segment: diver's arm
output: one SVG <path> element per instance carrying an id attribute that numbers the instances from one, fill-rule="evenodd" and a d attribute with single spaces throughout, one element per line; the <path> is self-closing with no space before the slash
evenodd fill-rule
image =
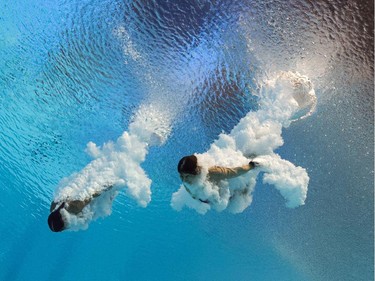
<path id="1" fill-rule="evenodd" d="M 251 162 L 250 163 L 242 166 L 231 168 L 216 166 L 209 168 L 208 175 L 209 179 L 213 180 L 214 181 L 218 181 L 232 178 L 240 176 L 244 174 L 249 171 L 255 167 L 255 165 L 250 164 Z"/>
<path id="2" fill-rule="evenodd" d="M 66 208 L 69 213 L 77 214 L 81 212 L 92 200 L 93 199 L 100 196 L 100 195 L 109 190 L 113 187 L 113 185 L 105 186 L 105 187 L 106 188 L 93 194 L 92 197 L 88 198 L 84 200 L 77 200 L 69 201 L 68 204 L 67 208 Z"/>
<path id="3" fill-rule="evenodd" d="M 113 188 L 114 185 L 105 185 L 104 188 L 106 188 L 102 190 L 94 193 L 92 196 L 92 198 L 95 198 L 99 196 L 103 193 Z"/>

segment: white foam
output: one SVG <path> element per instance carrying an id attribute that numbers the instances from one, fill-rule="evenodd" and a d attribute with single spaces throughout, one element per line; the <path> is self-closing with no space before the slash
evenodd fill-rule
<path id="1" fill-rule="evenodd" d="M 128 197 L 132 198 L 142 207 L 146 207 L 151 199 L 151 181 L 146 174 L 141 165 L 144 161 L 150 146 L 163 144 L 170 132 L 168 114 L 151 105 L 142 105 L 135 115 L 132 122 L 129 126 L 129 131 L 125 131 L 114 143 L 110 141 L 99 147 L 92 142 L 88 143 L 86 150 L 89 155 L 95 159 L 79 172 L 72 175 L 62 180 L 59 184 L 55 192 L 54 201 L 84 200 L 92 197 L 97 193 L 102 193 L 102 195 L 93 199 L 90 204 L 85 207 L 82 212 L 76 216 L 67 212 L 63 213 L 65 220 L 68 222 L 69 228 L 74 230 L 87 228 L 90 221 L 99 217 L 103 217 L 108 216 L 111 212 L 112 202 L 119 191 L 123 189 Z M 113 186 L 111 190 L 106 190 L 109 186 Z"/>
<path id="2" fill-rule="evenodd" d="M 195 197 L 206 199 L 211 203 L 207 204 L 193 199 L 185 190 L 183 184 L 172 197 L 171 206 L 178 211 L 185 206 L 193 209 L 202 214 L 211 209 L 219 211 L 226 210 L 233 213 L 241 212 L 252 203 L 252 193 L 255 187 L 258 174 L 263 171 L 263 182 L 274 185 L 285 199 L 287 207 L 293 208 L 304 204 L 306 198 L 309 179 L 306 170 L 280 158 L 274 151 L 283 144 L 282 129 L 288 127 L 292 121 L 309 116 L 316 108 L 316 96 L 311 83 L 308 78 L 297 73 L 287 72 L 281 72 L 274 79 L 266 81 L 261 88 L 259 95 L 260 106 L 258 111 L 248 113 L 232 130 L 229 134 L 220 134 L 218 139 L 213 143 L 208 151 L 202 154 L 196 154 L 200 166 L 205 170 L 214 165 L 234 167 L 243 165 L 249 162 L 249 158 L 259 155 L 254 159 L 262 164 L 261 166 L 237 178 L 222 181 L 217 185 L 208 182 L 205 177 L 193 187 L 189 187 Z"/>
<path id="3" fill-rule="evenodd" d="M 125 27 L 121 25 L 119 26 L 113 30 L 113 35 L 117 37 L 122 45 L 123 53 L 128 57 L 135 61 L 138 61 L 142 59 L 142 57 L 140 53 L 133 42 L 129 33 Z M 129 63 L 126 59 L 125 64 Z"/>

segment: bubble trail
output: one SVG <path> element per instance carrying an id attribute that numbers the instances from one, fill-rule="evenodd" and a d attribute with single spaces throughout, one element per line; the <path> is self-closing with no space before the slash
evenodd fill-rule
<path id="1" fill-rule="evenodd" d="M 286 206 L 293 208 L 304 204 L 307 194 L 309 176 L 304 168 L 296 166 L 290 162 L 283 159 L 273 151 L 283 145 L 282 129 L 288 127 L 292 122 L 306 117 L 312 114 L 316 107 L 317 99 L 311 81 L 305 76 L 291 72 L 281 72 L 273 79 L 267 80 L 262 86 L 259 93 L 260 106 L 258 111 L 248 113 L 232 130 L 229 134 L 222 133 L 211 145 L 207 152 L 200 154 L 195 154 L 198 159 L 198 163 L 202 168 L 202 172 L 198 181 L 194 186 L 189 186 L 189 190 L 193 193 L 194 197 L 202 196 L 208 200 L 209 204 L 194 199 L 186 190 L 183 185 L 172 195 L 171 204 L 172 208 L 179 211 L 185 206 L 194 209 L 202 215 L 211 209 L 218 211 L 226 210 L 233 213 L 239 213 L 246 209 L 252 202 L 252 193 L 255 187 L 258 174 L 263 171 L 263 182 L 274 185 L 286 201 Z M 262 165 L 241 176 L 226 180 L 222 180 L 218 185 L 206 180 L 209 167 L 216 166 L 234 167 L 246 164 L 253 158 Z"/>
<path id="2" fill-rule="evenodd" d="M 64 218 L 70 230 L 75 230 L 86 229 L 91 221 L 111 214 L 112 202 L 120 190 L 124 190 L 127 196 L 133 199 L 142 207 L 146 207 L 151 200 L 151 181 L 141 166 L 145 159 L 150 146 L 161 145 L 166 141 L 170 132 L 168 113 L 151 105 L 142 105 L 135 114 L 132 122 L 129 126 L 129 130 L 124 132 L 115 142 L 109 141 L 99 148 L 94 142 L 88 142 L 86 151 L 93 159 L 89 164 L 80 171 L 62 180 L 59 184 L 55 192 L 54 197 L 54 202 L 63 202 L 75 200 L 79 200 L 83 201 L 95 197 L 80 213 L 76 215 L 68 213 L 66 210 L 62 210 Z M 96 198 L 93 194 L 102 194 Z"/>

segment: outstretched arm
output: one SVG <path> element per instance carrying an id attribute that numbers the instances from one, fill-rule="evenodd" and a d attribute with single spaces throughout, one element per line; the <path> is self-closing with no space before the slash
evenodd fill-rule
<path id="1" fill-rule="evenodd" d="M 242 166 L 231 168 L 216 166 L 209 168 L 208 178 L 213 181 L 218 181 L 232 178 L 240 176 L 260 165 L 259 164 L 258 162 L 251 161 L 247 164 Z"/>
<path id="2" fill-rule="evenodd" d="M 68 204 L 67 211 L 71 213 L 76 214 L 80 213 L 92 200 L 93 199 L 100 196 L 100 195 L 109 190 L 113 187 L 113 185 L 109 185 L 104 187 L 106 188 L 93 194 L 92 197 L 88 198 L 84 200 L 77 200 L 69 201 Z"/>
<path id="3" fill-rule="evenodd" d="M 113 188 L 113 185 L 105 185 L 103 190 L 97 192 L 93 194 L 92 198 L 95 198 L 99 196 L 103 193 Z"/>

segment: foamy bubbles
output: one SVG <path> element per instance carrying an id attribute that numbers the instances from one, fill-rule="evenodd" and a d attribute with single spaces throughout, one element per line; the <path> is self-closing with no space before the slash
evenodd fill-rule
<path id="1" fill-rule="evenodd" d="M 135 61 L 138 61 L 142 59 L 142 55 L 138 52 L 136 47 L 133 42 L 129 33 L 125 27 L 123 26 L 119 26 L 113 30 L 113 35 L 117 37 L 118 38 L 122 45 L 123 52 L 125 56 L 130 58 Z M 129 63 L 126 59 L 125 64 Z"/>
<path id="2" fill-rule="evenodd" d="M 133 199 L 142 207 L 146 207 L 151 200 L 151 181 L 141 166 L 145 160 L 149 147 L 153 145 L 162 145 L 167 138 L 170 131 L 167 114 L 155 107 L 143 105 L 135 115 L 132 122 L 129 126 L 129 131 L 124 132 L 115 142 L 109 141 L 100 147 L 92 142 L 89 142 L 86 150 L 89 155 L 94 158 L 87 166 L 80 171 L 61 181 L 55 193 L 54 200 L 56 202 L 79 200 L 83 201 L 90 198 L 94 199 L 77 215 L 66 212 L 62 213 L 69 229 L 75 230 L 87 228 L 90 221 L 99 217 L 103 217 L 108 216 L 111 212 L 112 202 L 120 190 L 124 190 L 127 196 Z M 94 194 L 102 194 L 94 198 Z"/>
<path id="3" fill-rule="evenodd" d="M 309 178 L 305 169 L 281 158 L 274 150 L 283 145 L 282 129 L 288 127 L 292 121 L 305 117 L 312 113 L 316 105 L 316 97 L 310 81 L 305 77 L 297 73 L 283 72 L 271 80 L 266 81 L 259 92 L 260 106 L 258 111 L 248 113 L 232 130 L 229 134 L 220 134 L 205 153 L 197 154 L 198 163 L 202 168 L 201 175 L 194 184 L 189 185 L 190 194 L 183 185 L 172 195 L 171 206 L 178 211 L 187 206 L 202 214 L 212 209 L 220 212 L 226 210 L 232 213 L 242 212 L 250 205 L 253 199 L 252 195 L 260 172 L 263 177 L 263 182 L 274 186 L 285 199 L 287 207 L 293 208 L 304 204 L 307 194 Z M 84 201 L 91 198 L 90 202 L 78 215 L 62 210 L 62 215 L 70 230 L 86 229 L 91 221 L 111 214 L 112 202 L 119 192 L 124 190 L 127 196 L 133 199 L 142 207 L 146 207 L 151 200 L 151 180 L 140 165 L 145 161 L 150 146 L 161 145 L 166 141 L 171 131 L 172 116 L 163 108 L 151 103 L 144 103 L 134 115 L 128 131 L 124 132 L 115 142 L 110 141 L 100 146 L 92 142 L 87 143 L 86 152 L 94 159 L 80 171 L 62 180 L 55 191 L 54 202 L 68 202 L 74 200 Z M 208 168 L 215 165 L 229 167 L 241 166 L 248 163 L 253 158 L 260 166 L 238 177 L 214 183 L 207 181 Z"/>
<path id="4" fill-rule="evenodd" d="M 259 167 L 239 177 L 222 181 L 216 185 L 204 179 L 195 185 L 191 190 L 200 191 L 192 195 L 198 198 L 198 194 L 203 192 L 211 195 L 205 199 L 208 203 L 193 199 L 186 191 L 183 185 L 172 195 L 171 206 L 176 210 L 180 210 L 185 206 L 194 209 L 198 212 L 203 214 L 212 208 L 218 211 L 226 210 L 233 213 L 241 212 L 252 203 L 252 193 L 255 187 L 258 174 L 263 171 L 263 182 L 273 185 L 281 194 L 285 198 L 287 207 L 293 208 L 304 204 L 307 194 L 309 178 L 305 169 L 297 166 L 286 160 L 282 159 L 273 151 L 283 145 L 282 128 L 288 127 L 292 121 L 306 117 L 314 111 L 316 106 L 316 96 L 311 83 L 308 78 L 297 73 L 287 72 L 281 72 L 273 79 L 265 81 L 259 93 L 260 101 L 259 111 L 248 113 L 232 130 L 229 134 L 221 134 L 217 140 L 212 143 L 208 151 L 202 154 L 196 154 L 199 165 L 206 169 L 215 165 L 230 167 L 240 166 L 248 163 L 250 158 L 256 156 L 254 160 L 260 163 Z"/>

